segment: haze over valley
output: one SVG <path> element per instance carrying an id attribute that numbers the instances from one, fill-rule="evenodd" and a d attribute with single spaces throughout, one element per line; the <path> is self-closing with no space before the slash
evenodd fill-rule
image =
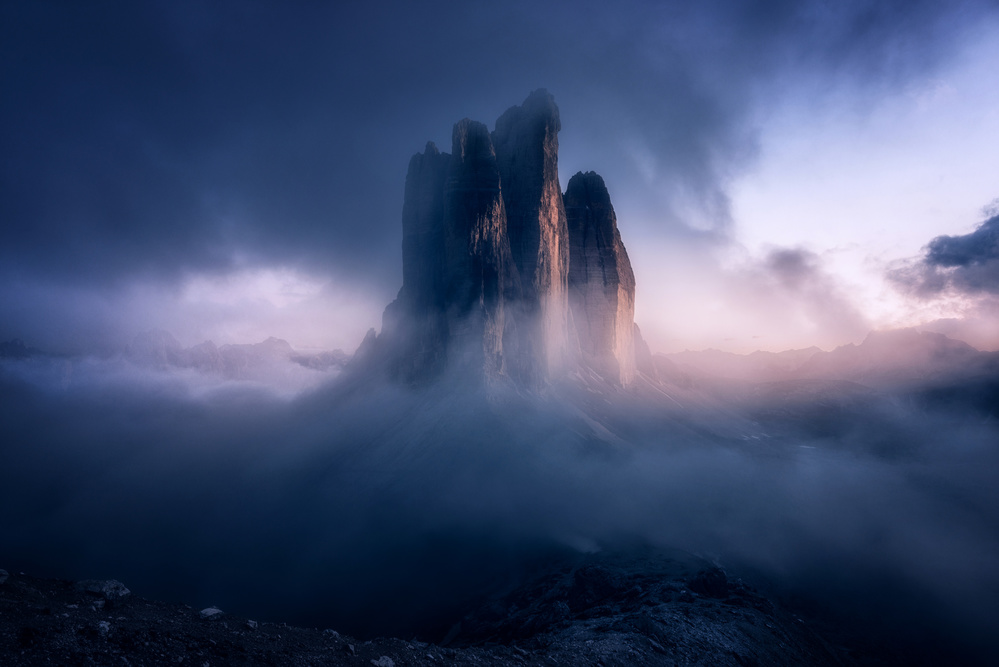
<path id="1" fill-rule="evenodd" d="M 999 219 L 994 136 L 999 88 L 980 74 L 995 63 L 999 16 L 992 2 L 844 5 L 716 2 L 707 7 L 535 8 L 395 7 L 390 20 L 370 9 L 155 3 L 102 10 L 16 2 L 0 10 L 5 54 L 4 144 L 0 286 L 0 651 L 16 665 L 51 661 L 225 664 L 240 655 L 252 664 L 676 664 L 986 664 L 999 648 Z"/>

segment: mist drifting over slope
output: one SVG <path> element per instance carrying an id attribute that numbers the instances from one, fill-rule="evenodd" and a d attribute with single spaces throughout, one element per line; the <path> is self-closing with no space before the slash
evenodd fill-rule
<path id="1" fill-rule="evenodd" d="M 682 408 L 670 411 L 625 390 L 599 399 L 601 424 L 556 393 L 541 401 L 511 391 L 500 396 L 456 381 L 417 391 L 385 383 L 337 381 L 289 401 L 260 390 L 232 389 L 194 397 L 182 385 L 153 381 L 146 374 L 114 375 L 99 365 L 76 368 L 71 383 L 24 362 L 3 365 L 1 411 L 8 437 L 0 480 L 5 565 L 66 577 L 115 576 L 144 596 L 217 605 L 235 612 L 369 634 L 442 633 L 471 600 L 562 554 L 650 545 L 683 549 L 707 557 L 737 576 L 845 615 L 915 641 L 981 650 L 992 647 L 999 579 L 992 566 L 998 553 L 995 417 L 894 398 L 840 413 L 836 437 L 768 436 L 737 410 L 724 412 L 693 392 L 671 389 Z"/>
<path id="2" fill-rule="evenodd" d="M 994 77 L 999 17 L 995 1 L 846 3 L 717 0 L 686 8 L 676 3 L 459 5 L 447 2 L 367 6 L 164 2 L 68 6 L 13 1 L 0 8 L 3 98 L 0 104 L 0 342 L 18 338 L 63 357 L 24 352 L 0 360 L 0 567 L 63 578 L 114 577 L 138 594 L 271 620 L 438 641 L 478 602 L 574 556 L 679 548 L 791 605 L 809 624 L 827 622 L 855 639 L 930 663 L 984 661 L 999 650 L 999 371 L 996 359 L 948 339 L 863 337 L 898 313 L 996 349 L 996 211 L 972 231 L 968 211 L 994 196 Z M 463 116 L 490 119 L 539 84 L 551 87 L 567 113 L 550 115 L 542 146 L 545 212 L 536 211 L 514 165 L 528 161 L 510 137 L 527 136 L 515 111 L 495 129 L 463 120 L 468 197 L 454 191 L 456 168 L 434 146 L 423 153 L 435 189 L 416 189 L 422 212 L 406 227 L 405 160 L 430 137 L 446 152 L 448 123 Z M 571 283 L 573 244 L 564 234 L 601 207 L 606 252 L 586 252 L 585 289 L 553 305 L 548 298 Z M 193 356 L 252 347 L 288 348 L 257 373 L 203 374 Z M 356 346 L 397 292 L 404 285 L 381 328 L 336 378 L 287 356 Z M 653 350 L 710 345 L 732 350 L 800 348 L 789 357 L 653 357 L 633 323 L 638 319 Z M 140 363 L 122 350 L 151 328 L 172 329 L 175 363 Z M 553 137 L 564 120 L 562 172 L 612 191 L 565 208 Z M 528 271 L 522 255 L 535 236 L 507 235 L 504 226 L 536 215 L 556 221 Z M 580 295 L 601 327 L 587 365 L 578 363 L 580 317 L 567 303 Z M 444 362 L 482 357 L 485 337 L 491 371 L 524 382 L 481 382 Z M 398 272 L 400 243 L 427 271 Z M 477 239 L 475 262 L 461 256 L 469 236 Z M 604 278 L 610 255 L 619 256 L 615 281 Z M 414 373 L 382 373 L 411 361 Z M 544 345 L 529 335 L 543 321 Z"/>

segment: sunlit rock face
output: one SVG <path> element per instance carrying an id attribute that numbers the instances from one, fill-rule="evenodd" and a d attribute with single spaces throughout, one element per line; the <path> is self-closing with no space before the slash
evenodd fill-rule
<path id="1" fill-rule="evenodd" d="M 588 366 L 611 384 L 626 385 L 636 378 L 636 328 L 634 324 L 634 278 L 603 180 L 592 172 L 575 176 L 563 197 L 558 178 L 559 111 L 548 91 L 539 90 L 501 116 L 491 134 L 483 124 L 465 118 L 454 126 L 451 154 L 440 153 L 432 143 L 410 160 L 403 212 L 403 286 L 397 299 L 385 311 L 382 331 L 374 345 L 392 377 L 416 385 L 438 377 L 446 369 L 462 369 L 482 379 L 506 378 L 522 388 L 539 389 L 568 376 L 580 364 Z"/>
<path id="2" fill-rule="evenodd" d="M 564 198 L 567 218 L 570 254 L 569 271 L 569 298 L 583 361 L 607 379 L 622 384 L 630 384 L 636 375 L 634 310 L 635 280 L 629 259 L 617 228 L 616 216 L 603 179 L 594 172 L 579 172 L 570 179 Z"/>
<path id="3" fill-rule="evenodd" d="M 510 108 L 497 121 L 493 137 L 501 177 L 503 198 L 506 207 L 511 250 L 521 281 L 523 310 L 518 342 L 519 360 L 526 362 L 518 371 L 523 380 L 534 382 L 560 373 L 565 369 L 569 356 L 567 280 L 569 260 L 567 225 L 558 176 L 558 133 L 561 128 L 559 112 L 552 96 L 546 90 L 536 90 L 521 105 Z"/>

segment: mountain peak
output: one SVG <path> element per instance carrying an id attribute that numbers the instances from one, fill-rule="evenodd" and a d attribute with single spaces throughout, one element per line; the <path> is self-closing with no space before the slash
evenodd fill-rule
<path id="1" fill-rule="evenodd" d="M 529 94 L 522 105 L 509 108 L 498 120 L 491 134 L 483 123 L 465 118 L 454 125 L 451 154 L 440 154 L 432 143 L 409 161 L 403 212 L 403 285 L 396 300 L 386 308 L 376 346 L 391 376 L 409 383 L 427 382 L 447 368 L 462 367 L 486 379 L 504 377 L 525 388 L 540 388 L 567 376 L 575 366 L 585 365 L 612 384 L 627 385 L 636 378 L 636 338 L 640 336 L 633 322 L 635 280 L 603 179 L 593 171 L 575 175 L 563 195 L 558 180 L 558 133 L 562 126 L 554 97 L 543 88 Z"/>

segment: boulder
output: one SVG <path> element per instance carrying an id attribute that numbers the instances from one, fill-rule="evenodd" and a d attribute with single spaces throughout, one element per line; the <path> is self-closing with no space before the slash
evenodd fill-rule
<path id="1" fill-rule="evenodd" d="M 199 614 L 202 619 L 214 619 L 224 615 L 224 612 L 216 607 L 212 606 L 201 610 Z"/>

